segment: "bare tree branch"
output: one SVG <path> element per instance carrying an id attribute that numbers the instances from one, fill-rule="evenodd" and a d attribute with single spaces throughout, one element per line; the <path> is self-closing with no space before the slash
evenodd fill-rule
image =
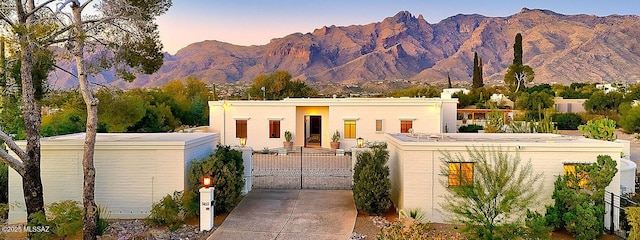
<path id="1" fill-rule="evenodd" d="M 17 145 L 13 139 L 1 130 L 0 131 L 0 138 L 5 142 L 6 146 L 14 152 L 21 159 L 28 159 L 27 154 Z M 22 176 L 24 171 L 24 166 L 22 161 L 16 159 L 10 155 L 5 151 L 0 151 L 0 158 L 4 160 L 7 164 L 17 171 Z"/>
<path id="2" fill-rule="evenodd" d="M 53 66 L 58 69 L 72 76 L 77 79 L 78 77 L 76 75 L 69 71 L 61 67 L 56 64 L 53 65 Z"/>
<path id="3" fill-rule="evenodd" d="M 50 3 L 54 2 L 55 1 L 57 0 L 48 0 L 38 6 L 34 8 L 34 9 L 27 13 L 26 14 L 27 17 L 33 14 L 34 14 L 41 9 L 45 7 Z"/>

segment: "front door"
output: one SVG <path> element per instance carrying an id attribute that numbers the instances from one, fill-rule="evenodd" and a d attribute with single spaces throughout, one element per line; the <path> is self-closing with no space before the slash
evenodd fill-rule
<path id="1" fill-rule="evenodd" d="M 320 148 L 321 146 L 321 125 L 322 119 L 321 121 L 321 116 L 305 116 L 305 147 L 309 147 Z"/>

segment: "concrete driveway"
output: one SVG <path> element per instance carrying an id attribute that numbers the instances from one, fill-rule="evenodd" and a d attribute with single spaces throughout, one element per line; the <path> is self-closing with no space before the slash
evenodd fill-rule
<path id="1" fill-rule="evenodd" d="M 357 214 L 351 190 L 286 190 L 264 189 L 252 189 L 208 239 L 298 239 L 334 239 L 343 240 L 348 239 L 353 230 Z"/>

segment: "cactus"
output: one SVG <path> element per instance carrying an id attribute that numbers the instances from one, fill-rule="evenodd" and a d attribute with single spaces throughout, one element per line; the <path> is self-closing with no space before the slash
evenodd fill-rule
<path id="1" fill-rule="evenodd" d="M 594 121 L 589 120 L 586 125 L 582 125 L 578 126 L 579 131 L 586 137 L 589 138 L 610 141 L 615 141 L 617 137 L 615 136 L 616 123 L 614 120 L 608 119 L 599 119 Z"/>

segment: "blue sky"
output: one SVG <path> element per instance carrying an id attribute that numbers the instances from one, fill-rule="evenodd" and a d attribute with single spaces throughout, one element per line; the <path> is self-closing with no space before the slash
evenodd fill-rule
<path id="1" fill-rule="evenodd" d="M 514 14 L 524 7 L 532 9 L 546 9 L 563 14 L 586 14 L 604 16 L 613 14 L 626 15 L 640 15 L 640 1 L 608 1 L 586 0 L 579 1 L 557 0 L 539 0 L 535 1 L 501 0 L 477 1 L 478 0 L 419 1 L 401 0 L 397 1 L 387 0 L 317 0 L 313 1 L 301 0 L 174 0 L 171 9 L 158 19 L 161 37 L 166 51 L 173 53 L 191 43 L 207 40 L 216 40 L 239 45 L 264 45 L 274 38 L 282 37 L 295 32 L 307 33 L 324 26 L 339 26 L 367 24 L 380 21 L 395 14 L 400 11 L 407 10 L 415 16 L 422 14 L 428 23 L 436 23 L 448 17 L 458 14 L 477 14 L 493 17 L 502 17 Z"/>

